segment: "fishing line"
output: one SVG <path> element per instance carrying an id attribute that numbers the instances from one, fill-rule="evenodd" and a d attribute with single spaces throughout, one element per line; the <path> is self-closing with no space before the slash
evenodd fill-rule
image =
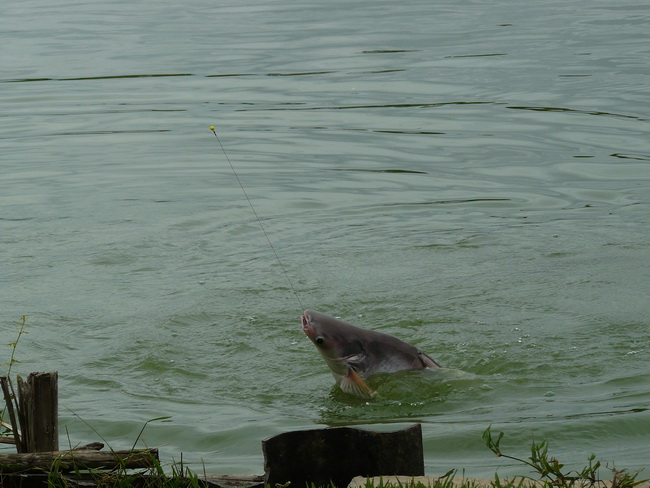
<path id="1" fill-rule="evenodd" d="M 277 260 L 289 286 L 297 300 L 300 306 L 301 310 L 305 309 L 300 299 L 278 254 L 258 214 L 253 205 L 251 200 L 246 191 L 236 171 L 223 146 L 214 126 L 210 126 L 210 129 L 216 138 L 237 181 L 265 237 Z"/>

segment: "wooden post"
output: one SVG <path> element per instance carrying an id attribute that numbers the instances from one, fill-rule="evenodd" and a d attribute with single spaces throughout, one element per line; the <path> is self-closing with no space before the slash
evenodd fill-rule
<path id="1" fill-rule="evenodd" d="M 47 372 L 30 373 L 25 384 L 19 377 L 18 382 L 21 412 L 25 417 L 24 432 L 26 443 L 26 452 L 59 451 L 58 432 L 58 375 L 57 371 Z"/>
<path id="2" fill-rule="evenodd" d="M 47 372 L 31 373 L 25 383 L 19 375 L 17 379 L 18 387 L 17 396 L 14 392 L 10 378 L 4 377 L 0 378 L 4 396 L 11 422 L 18 453 L 55 451 L 59 450 L 58 435 L 58 372 Z"/>

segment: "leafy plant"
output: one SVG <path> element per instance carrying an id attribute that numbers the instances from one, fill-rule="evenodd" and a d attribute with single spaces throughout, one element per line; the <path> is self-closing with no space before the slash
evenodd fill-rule
<path id="1" fill-rule="evenodd" d="M 548 441 L 544 440 L 538 443 L 533 441 L 531 445 L 531 455 L 527 460 L 504 454 L 499 446 L 504 434 L 500 431 L 494 439 L 490 426 L 484 432 L 482 437 L 487 447 L 498 457 L 502 457 L 522 463 L 530 467 L 539 474 L 541 480 L 546 485 L 562 488 L 587 487 L 599 487 L 603 485 L 598 475 L 601 464 L 593 453 L 588 458 L 588 465 L 579 470 L 565 470 L 565 465 L 556 458 L 548 455 Z M 627 470 L 618 470 L 610 468 L 613 473 L 612 488 L 631 488 L 648 480 L 637 480 L 640 470 L 630 474 Z M 521 480 L 517 482 L 513 479 L 503 484 L 496 474 L 492 484 L 493 488 L 521 488 L 523 480 L 527 479 L 533 481 L 531 477 L 517 477 Z"/>
<path id="2" fill-rule="evenodd" d="M 11 372 L 12 367 L 14 364 L 19 362 L 15 357 L 15 353 L 19 342 L 23 334 L 28 333 L 25 329 L 26 325 L 27 315 L 22 315 L 18 324 L 17 322 L 18 330 L 17 336 L 14 341 L 7 344 L 11 349 L 11 353 L 7 371 L 6 376 L 9 377 Z"/>

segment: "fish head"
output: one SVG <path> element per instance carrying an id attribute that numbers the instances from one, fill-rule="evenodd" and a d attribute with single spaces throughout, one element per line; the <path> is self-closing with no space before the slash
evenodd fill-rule
<path id="1" fill-rule="evenodd" d="M 341 387 L 346 392 L 362 398 L 371 398 L 375 394 L 364 381 L 368 367 L 368 357 L 364 349 L 362 338 L 357 334 L 360 329 L 339 319 L 314 311 L 306 310 L 301 318 L 302 326 L 304 332 L 314 344 L 326 362 L 336 381 Z"/>
<path id="2" fill-rule="evenodd" d="M 334 373 L 348 368 L 348 366 L 352 366 L 356 369 L 361 368 L 365 354 L 362 342 L 355 333 L 358 328 L 339 319 L 314 311 L 306 310 L 302 316 L 302 329 L 317 348 Z"/>
<path id="3" fill-rule="evenodd" d="M 302 317 L 302 329 L 324 357 L 333 359 L 341 357 L 341 341 L 345 339 L 341 333 L 342 332 L 334 321 L 337 320 L 323 314 L 306 309 Z"/>

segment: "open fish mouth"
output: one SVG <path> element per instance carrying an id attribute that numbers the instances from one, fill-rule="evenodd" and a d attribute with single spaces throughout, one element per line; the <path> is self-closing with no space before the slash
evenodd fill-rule
<path id="1" fill-rule="evenodd" d="M 308 319 L 304 313 L 301 317 L 301 321 L 303 329 L 303 330 L 307 330 L 308 328 Z"/>
<path id="2" fill-rule="evenodd" d="M 309 317 L 306 312 L 301 316 L 301 321 L 303 330 L 306 334 L 310 335 L 310 333 L 314 333 L 313 328 L 309 322 Z"/>
<path id="3" fill-rule="evenodd" d="M 317 327 L 312 322 L 312 318 L 309 311 L 305 311 L 301 318 L 302 327 L 303 331 L 307 336 L 311 340 L 316 344 L 321 344 L 316 342 L 319 337 L 319 333 Z"/>

